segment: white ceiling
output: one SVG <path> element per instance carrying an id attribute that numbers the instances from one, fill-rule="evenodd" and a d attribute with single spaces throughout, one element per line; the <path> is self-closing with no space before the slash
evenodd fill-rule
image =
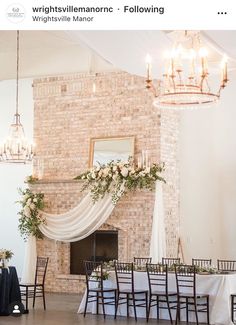
<path id="1" fill-rule="evenodd" d="M 73 41 L 66 32 L 56 31 L 20 31 L 20 77 L 23 78 L 43 76 L 90 71 L 96 64 L 96 69 L 99 71 L 109 70 L 112 68 L 110 64 L 91 51 L 87 46 L 83 45 L 81 41 Z M 0 31 L 0 80 L 16 78 L 16 31 Z"/>
<path id="2" fill-rule="evenodd" d="M 163 54 L 166 49 L 170 48 L 172 41 L 172 35 L 171 31 L 20 31 L 20 78 L 35 77 L 88 71 L 95 72 L 113 70 L 116 68 L 124 70 L 134 74 L 145 75 L 145 58 L 147 51 L 154 58 L 153 69 L 156 78 L 163 66 Z M 203 31 L 202 38 L 209 50 L 210 56 L 209 61 L 215 63 L 220 62 L 220 56 L 225 53 L 230 58 L 229 65 L 231 69 L 236 69 L 236 31 Z M 16 60 L 16 31 L 0 31 L 0 80 L 10 79 L 15 78 Z"/>

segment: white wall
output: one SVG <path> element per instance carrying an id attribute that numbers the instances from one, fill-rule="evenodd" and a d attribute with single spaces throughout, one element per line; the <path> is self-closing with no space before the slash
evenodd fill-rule
<path id="1" fill-rule="evenodd" d="M 18 275 L 21 276 L 24 253 L 24 241 L 20 236 L 18 230 L 18 218 L 17 213 L 19 210 L 19 206 L 14 202 L 19 199 L 18 188 L 25 186 L 24 182 L 25 176 L 32 174 L 31 165 L 4 164 L 0 163 L 0 248 L 12 249 L 14 256 L 10 264 L 17 266 Z M 10 122 L 12 124 L 15 108 L 15 97 L 16 81 L 14 80 L 0 81 L 0 140 L 2 141 L 8 134 Z M 24 127 L 26 136 L 32 139 L 33 133 L 33 108 L 32 79 L 25 79 L 20 81 L 19 94 L 19 109 L 21 116 L 21 121 Z"/>
<path id="2" fill-rule="evenodd" d="M 236 73 L 231 73 L 229 86 L 222 92 L 222 98 L 220 104 L 215 108 L 211 108 L 186 112 L 181 112 L 180 153 L 180 196 L 181 234 L 186 260 L 189 263 L 192 257 L 206 258 L 210 257 L 214 259 L 214 265 L 217 258 L 236 258 L 235 232 L 236 230 Z"/>

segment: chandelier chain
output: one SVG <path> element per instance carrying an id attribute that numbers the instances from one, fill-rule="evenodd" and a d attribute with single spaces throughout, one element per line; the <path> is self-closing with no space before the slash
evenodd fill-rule
<path id="1" fill-rule="evenodd" d="M 17 69 L 16 73 L 17 71 L 16 78 L 16 115 L 17 121 L 18 123 L 19 111 L 19 106 L 18 108 L 19 102 L 19 97 L 18 99 L 19 95 L 19 30 L 17 30 L 17 59 L 16 57 L 17 64 L 16 71 Z"/>

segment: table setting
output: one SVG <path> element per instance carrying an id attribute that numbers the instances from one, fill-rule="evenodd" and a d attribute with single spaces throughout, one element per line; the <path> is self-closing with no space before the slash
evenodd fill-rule
<path id="1" fill-rule="evenodd" d="M 210 324 L 233 324 L 231 320 L 230 303 L 230 295 L 236 292 L 236 272 L 218 271 L 216 268 L 212 267 L 197 267 L 196 281 L 197 283 L 197 292 L 203 294 L 209 294 L 210 306 Z M 148 289 L 148 278 L 145 265 L 134 265 L 134 270 L 135 288 L 141 290 Z M 114 261 L 104 263 L 104 288 L 112 288 L 116 287 L 116 277 L 114 267 Z M 175 265 L 171 265 L 168 269 L 168 279 L 169 291 L 176 291 L 176 279 L 174 270 Z M 79 307 L 78 313 L 83 313 L 86 299 L 86 292 L 85 292 Z M 96 314 L 96 304 L 95 302 L 88 305 L 87 312 Z M 126 316 L 126 309 L 125 305 L 119 306 L 117 315 L 122 316 Z M 160 319 L 169 319 L 167 310 L 160 310 Z M 114 308 L 111 306 L 106 306 L 106 314 L 114 315 Z M 156 309 L 152 307 L 149 318 L 156 318 Z M 145 317 L 144 311 L 140 308 L 138 311 L 138 317 Z M 204 314 L 199 314 L 199 322 L 205 322 Z M 194 313 L 191 313 L 189 321 L 195 322 L 195 318 Z M 185 316 L 183 312 L 181 315 L 181 320 L 185 321 Z M 130 316 L 134 317 L 132 308 L 130 308 Z M 188 292 L 187 287 L 185 292 Z M 174 311 L 173 314 L 175 316 Z"/>
<path id="2" fill-rule="evenodd" d="M 16 269 L 14 266 L 8 266 L 8 263 L 12 256 L 13 256 L 13 252 L 9 250 L 3 249 L 1 249 L 0 252 L 0 316 L 8 316 L 10 313 L 9 309 L 10 305 L 14 303 L 15 302 L 20 303 L 21 301 L 21 296 L 18 277 Z"/>

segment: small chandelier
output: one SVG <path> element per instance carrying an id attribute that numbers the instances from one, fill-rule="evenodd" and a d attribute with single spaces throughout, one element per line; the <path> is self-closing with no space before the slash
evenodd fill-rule
<path id="1" fill-rule="evenodd" d="M 163 78 L 155 88 L 151 76 L 151 59 L 148 54 L 146 59 L 147 67 L 147 71 L 146 88 L 152 91 L 155 97 L 153 104 L 155 107 L 165 109 L 189 109 L 212 106 L 218 102 L 220 98 L 221 90 L 224 89 L 228 81 L 227 66 L 227 60 L 226 56 L 223 57 L 221 65 L 221 79 L 218 90 L 215 92 L 211 91 L 209 83 L 209 74 L 207 57 L 208 53 L 206 49 L 202 46 L 199 32 L 193 31 L 177 32 L 177 39 L 171 51 L 167 53 Z"/>
<path id="2" fill-rule="evenodd" d="M 28 141 L 25 136 L 24 131 L 23 125 L 21 124 L 18 104 L 19 100 L 18 98 L 19 88 L 19 31 L 17 31 L 17 62 L 16 85 L 16 111 L 14 115 L 14 120 L 10 127 L 9 135 L 4 142 L 0 145 L 0 162 L 15 163 L 24 163 L 32 161 L 33 155 L 34 155 L 33 148 L 33 144 Z"/>

